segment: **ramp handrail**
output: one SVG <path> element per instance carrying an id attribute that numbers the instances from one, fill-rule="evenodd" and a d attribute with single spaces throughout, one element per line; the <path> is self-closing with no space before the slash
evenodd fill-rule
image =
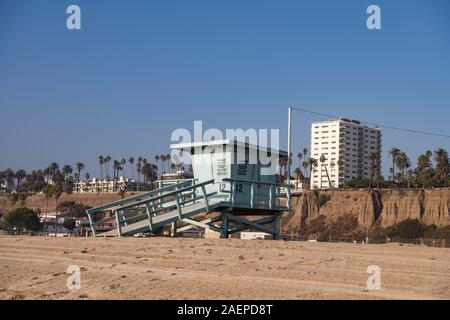
<path id="1" fill-rule="evenodd" d="M 123 199 L 119 200 L 103 205 L 93 208 L 86 210 L 87 215 L 94 214 L 108 209 L 109 208 L 130 202 L 145 198 L 150 197 L 154 195 L 177 187 L 190 185 L 195 184 L 195 180 L 185 180 L 187 181 L 180 182 L 176 184 L 169 185 L 162 188 L 152 190 L 148 192 L 140 194 Z"/>
<path id="2" fill-rule="evenodd" d="M 208 212 L 208 198 L 216 192 L 207 194 L 204 186 L 215 183 L 213 179 L 199 183 L 193 181 L 188 181 L 171 185 L 163 188 L 154 190 L 146 194 L 147 198 L 142 199 L 142 195 L 132 197 L 134 201 L 130 201 L 130 198 L 124 199 L 129 201 L 116 201 L 109 204 L 90 209 L 86 211 L 88 216 L 92 232 L 95 237 L 96 233 L 95 226 L 101 223 L 115 219 L 116 221 L 116 227 L 120 236 L 121 234 L 121 226 L 132 220 L 137 220 L 144 216 L 147 216 L 151 229 L 152 219 L 152 214 L 171 211 L 171 210 L 178 209 L 179 216 L 181 217 L 181 207 L 191 202 L 195 203 L 201 199 L 205 200 L 205 207 Z M 93 215 L 104 211 L 111 211 L 115 213 L 115 217 L 110 217 L 97 221 L 93 221 Z M 139 213 L 142 209 L 147 212 L 127 219 L 127 214 Z M 197 198 L 195 190 L 199 188 L 201 189 L 202 196 Z M 192 198 L 186 200 L 186 192 L 192 191 Z M 138 209 L 131 212 L 125 212 L 124 210 L 133 208 Z M 162 192 L 176 188 L 175 190 L 163 193 Z M 164 208 L 163 204 L 170 204 Z M 168 201 L 166 201 L 167 198 L 172 198 Z M 151 197 L 147 196 L 154 195 Z"/>

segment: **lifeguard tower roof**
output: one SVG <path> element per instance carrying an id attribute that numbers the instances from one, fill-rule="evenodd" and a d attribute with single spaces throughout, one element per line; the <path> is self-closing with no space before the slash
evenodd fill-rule
<path id="1" fill-rule="evenodd" d="M 223 140 L 200 141 L 196 142 L 173 144 L 169 148 L 176 150 L 181 150 L 193 154 L 195 148 L 202 147 L 206 147 L 211 146 L 209 147 L 224 145 L 222 146 L 233 145 L 240 148 L 246 148 L 254 150 L 259 150 L 259 151 L 278 155 L 282 158 L 288 158 L 288 152 L 277 149 L 269 148 L 235 140 L 229 139 L 221 139 Z"/>

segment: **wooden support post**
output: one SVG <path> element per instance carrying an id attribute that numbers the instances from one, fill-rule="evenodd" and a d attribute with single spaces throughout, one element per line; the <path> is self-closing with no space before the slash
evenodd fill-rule
<path id="1" fill-rule="evenodd" d="M 274 215 L 273 230 L 276 231 L 272 233 L 274 241 L 279 239 L 280 231 L 280 216 L 281 215 L 278 214 Z"/>
<path id="2" fill-rule="evenodd" d="M 91 215 L 90 213 L 86 214 L 88 215 L 88 219 L 91 227 L 92 234 L 95 238 L 96 235 L 95 226 L 93 223 L 93 220 Z"/>
<path id="3" fill-rule="evenodd" d="M 225 213 L 222 215 L 226 215 L 228 219 L 238 223 L 241 224 L 246 225 L 250 227 L 267 233 L 270 234 L 278 233 L 278 231 L 268 227 L 266 227 L 262 225 L 256 221 L 251 221 L 244 218 L 240 216 L 229 214 L 231 213 Z"/>
<path id="4" fill-rule="evenodd" d="M 252 181 L 251 185 L 250 200 L 250 204 L 251 208 L 254 208 L 254 187 L 255 185 Z"/>
<path id="5" fill-rule="evenodd" d="M 173 221 L 171 224 L 171 232 L 170 236 L 172 237 L 176 237 L 177 232 L 176 225 L 176 221 Z"/>
<path id="6" fill-rule="evenodd" d="M 221 218 L 222 218 L 221 234 L 221 238 L 223 238 L 227 239 L 228 237 L 229 232 L 228 229 L 228 218 L 226 214 L 223 214 Z"/>
<path id="7" fill-rule="evenodd" d="M 189 227 L 196 226 L 204 229 L 206 230 L 204 231 L 209 230 L 217 232 L 221 232 L 221 229 L 217 228 L 214 226 L 210 225 L 207 223 L 203 221 L 197 221 L 193 219 L 188 218 L 184 218 L 182 221 L 189 224 Z M 204 221 L 211 221 L 211 219 L 207 219 Z"/>
<path id="8" fill-rule="evenodd" d="M 176 193 L 175 197 L 176 199 L 176 204 L 178 212 L 178 216 L 181 221 L 182 219 L 182 212 L 181 208 L 180 203 L 179 193 Z"/>
<path id="9" fill-rule="evenodd" d="M 148 204 L 146 204 L 146 211 L 149 223 L 150 232 L 151 231 L 153 231 L 153 221 L 151 212 L 150 207 L 150 205 Z"/>
<path id="10" fill-rule="evenodd" d="M 206 210 L 208 212 L 210 212 L 208 199 L 207 196 L 205 185 L 202 185 L 201 187 L 202 191 L 205 204 Z"/>
<path id="11" fill-rule="evenodd" d="M 235 186 L 235 182 L 233 181 L 231 182 L 230 183 L 230 188 L 231 200 L 231 204 L 233 208 L 235 204 L 235 191 L 236 187 Z"/>
<path id="12" fill-rule="evenodd" d="M 119 217 L 119 213 L 117 209 L 115 212 L 115 214 L 117 231 L 117 235 L 120 237 L 122 236 L 121 223 Z"/>
<path id="13" fill-rule="evenodd" d="M 270 184 L 269 191 L 269 207 L 271 211 L 273 208 L 273 184 Z"/>

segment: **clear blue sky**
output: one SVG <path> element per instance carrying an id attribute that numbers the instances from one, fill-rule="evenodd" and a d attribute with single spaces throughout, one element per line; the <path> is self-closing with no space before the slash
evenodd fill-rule
<path id="1" fill-rule="evenodd" d="M 291 105 L 368 121 L 450 134 L 450 4 L 448 0 L 334 1 L 101 1 L 72 0 L 38 1 L 2 0 L 0 6 L 0 169 L 41 168 L 55 160 L 62 165 L 83 161 L 91 175 L 98 175 L 97 155 L 110 155 L 115 159 L 140 155 L 152 160 L 156 153 L 167 153 L 172 130 L 179 127 L 191 129 L 195 120 L 203 120 L 206 127 L 225 128 L 280 128 L 285 147 L 287 107 Z M 395 144 L 415 159 L 423 151 L 441 146 L 450 149 L 450 140 L 384 130 L 384 167 L 388 167 L 387 149 Z M 320 117 L 296 113 L 294 127 L 294 151 L 309 145 L 310 123 Z M 377 3 L 382 9 L 382 31 L 369 31 L 366 27 L 366 7 Z M 82 13 L 82 31 L 66 30 L 66 7 L 71 4 L 80 5 Z"/>

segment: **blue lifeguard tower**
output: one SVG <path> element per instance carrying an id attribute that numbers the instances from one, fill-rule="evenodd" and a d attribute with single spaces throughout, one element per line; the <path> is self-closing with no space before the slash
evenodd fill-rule
<path id="1" fill-rule="evenodd" d="M 272 234 L 275 240 L 280 235 L 279 222 L 281 214 L 290 209 L 290 186 L 277 182 L 277 173 L 280 159 L 288 159 L 287 152 L 263 147 L 233 140 L 216 140 L 212 141 L 175 144 L 170 147 L 177 152 L 190 154 L 194 179 L 182 180 L 160 183 L 160 187 L 154 190 L 87 210 L 93 236 L 132 236 L 138 233 L 148 232 L 153 233 L 162 226 L 171 225 L 173 235 L 195 226 L 209 231 L 218 232 L 224 239 L 233 233 L 248 229 L 253 229 Z M 102 232 L 97 227 L 115 219 L 114 229 Z M 204 213 L 214 213 L 209 216 Z"/>

